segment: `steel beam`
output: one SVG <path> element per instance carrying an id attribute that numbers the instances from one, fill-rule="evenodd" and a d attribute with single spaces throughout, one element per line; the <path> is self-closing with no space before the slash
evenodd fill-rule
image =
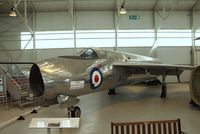
<path id="1" fill-rule="evenodd" d="M 33 12 L 36 12 L 36 10 L 31 0 L 28 0 L 29 3 L 31 7 Z"/>
<path id="2" fill-rule="evenodd" d="M 150 56 L 150 54 L 155 52 L 156 48 L 158 47 L 157 42 L 158 38 L 157 34 L 159 30 L 162 26 L 165 21 L 166 23 L 166 21 L 170 15 L 174 10 L 179 1 L 180 0 L 172 1 L 170 0 L 170 1 L 175 3 L 171 5 L 173 6 L 172 7 L 168 13 L 167 15 L 166 12 L 165 8 L 164 7 L 162 11 L 164 16 L 163 16 L 159 13 L 160 12 L 156 10 L 157 6 L 159 2 L 159 0 L 157 0 L 155 4 L 154 3 L 153 13 L 153 17 L 154 33 L 154 41 L 151 49 L 148 55 Z M 156 26 L 156 12 L 162 19 L 162 22 L 158 25 L 160 26 Z M 156 57 L 156 52 L 155 55 Z"/>
<path id="3" fill-rule="evenodd" d="M 197 10 L 196 12 L 197 8 L 200 4 L 200 0 L 196 0 L 195 4 L 194 4 L 190 10 L 190 25 L 192 32 L 191 31 L 192 36 L 192 40 L 191 38 L 192 43 L 191 58 L 191 62 L 193 66 L 196 66 L 197 64 L 197 53 L 195 41 L 195 37 L 196 29 L 194 25 L 194 21 L 195 17 L 194 18 L 194 13 L 197 12 L 197 14 L 198 14 Z"/>
<path id="4" fill-rule="evenodd" d="M 118 44 L 118 26 L 119 28 L 118 19 L 117 21 L 119 14 L 119 9 L 120 11 L 119 6 L 119 0 L 115 0 L 114 6 L 113 17 L 114 24 L 115 36 L 115 42 L 114 51 L 116 51 Z"/>
<path id="5" fill-rule="evenodd" d="M 116 12 L 115 10 L 113 13 L 114 24 L 115 36 L 115 42 L 114 51 L 116 51 L 118 46 L 118 28 L 117 23 L 117 19 L 116 15 L 117 17 Z"/>
<path id="6" fill-rule="evenodd" d="M 35 31 L 35 9 L 31 1 L 29 0 L 28 1 L 31 6 L 32 10 L 32 13 L 28 18 L 27 13 L 27 0 L 23 0 L 24 4 L 23 2 L 24 6 L 24 16 L 21 14 L 17 8 L 21 1 L 22 3 L 22 0 L 21 0 L 14 0 L 13 3 L 10 4 L 14 4 L 13 5 L 17 14 L 23 22 L 26 27 L 31 34 L 32 37 L 30 38 L 33 38 L 33 61 L 36 62 L 37 60 L 36 48 L 35 44 L 36 46 Z M 32 17 L 33 19 L 33 26 L 32 26 L 33 28 L 30 27 L 28 23 Z M 24 48 L 22 52 L 24 51 L 28 44 L 31 40 L 32 39 L 30 39 L 26 46 Z M 22 55 L 22 54 L 23 53 L 19 54 Z"/>
<path id="7" fill-rule="evenodd" d="M 36 43 L 35 30 L 36 32 L 36 17 L 35 10 L 33 10 L 33 21 L 32 19 L 33 23 L 33 33 L 31 34 L 33 39 L 33 62 L 37 62 L 37 56 Z"/>
<path id="8" fill-rule="evenodd" d="M 16 11 L 18 15 L 23 21 L 26 27 L 29 31 L 32 35 L 33 33 L 33 31 L 31 27 L 30 27 L 25 19 L 17 9 L 16 10 Z"/>
<path id="9" fill-rule="evenodd" d="M 197 55 L 195 41 L 195 30 L 196 32 L 194 25 L 194 12 L 192 9 L 190 12 L 190 25 L 192 32 L 191 31 L 192 36 L 191 34 L 192 37 L 191 42 L 192 40 L 192 44 L 191 57 L 191 64 L 194 66 L 198 65 L 197 64 Z"/>
<path id="10" fill-rule="evenodd" d="M 119 13 L 121 8 L 121 0 L 115 0 L 114 13 L 113 14 L 114 18 L 112 19 L 114 19 L 114 23 L 115 35 L 115 43 L 114 50 L 115 52 L 118 46 L 118 31 L 121 21 L 121 14 Z M 125 0 L 124 1 L 125 3 Z"/>
<path id="11" fill-rule="evenodd" d="M 5 55 L 10 59 L 8 60 L 15 61 L 14 57 L 9 53 L 11 52 L 6 51 L 2 51 L 6 54 Z M 2 48 L 2 50 L 6 50 L 5 46 L 2 44 L 1 44 L 1 40 L 0 42 L 1 46 L 0 44 L 0 48 Z"/>
<path id="12" fill-rule="evenodd" d="M 154 3 L 153 10 L 155 11 L 158 5 L 160 0 L 156 0 L 155 5 Z"/>
<path id="13" fill-rule="evenodd" d="M 22 0 L 17 0 L 19 1 L 14 0 L 14 1 L 15 2 L 11 3 L 14 7 L 16 12 L 17 12 L 17 14 L 24 23 L 26 27 L 29 31 L 32 35 L 33 34 L 33 30 L 32 29 L 28 24 L 26 19 L 27 17 L 27 8 L 26 3 L 27 5 L 26 0 L 24 0 L 24 7 L 25 5 L 24 9 L 25 7 L 24 17 L 23 17 L 17 8 L 17 7 Z"/>
<path id="14" fill-rule="evenodd" d="M 193 11 L 197 10 L 197 8 L 200 4 L 200 0 L 196 0 L 196 1 L 190 10 Z"/>
<path id="15" fill-rule="evenodd" d="M 153 13 L 152 18 L 153 16 L 153 21 L 154 35 L 154 40 L 151 50 L 150 50 L 148 55 L 149 57 L 151 53 L 152 55 L 152 53 L 156 51 L 155 50 L 157 47 L 157 42 L 158 38 L 157 35 L 158 29 L 156 25 L 156 9 L 159 2 L 159 0 L 156 0 L 156 1 L 153 7 Z M 156 57 L 156 52 L 155 55 Z"/>

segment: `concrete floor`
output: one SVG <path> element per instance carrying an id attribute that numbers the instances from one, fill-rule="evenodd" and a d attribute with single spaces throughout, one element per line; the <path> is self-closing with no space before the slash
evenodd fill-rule
<path id="1" fill-rule="evenodd" d="M 83 96 L 80 97 L 80 106 L 82 110 L 82 114 L 80 124 L 80 128 L 76 129 L 65 129 L 63 133 L 70 134 L 110 134 L 110 125 L 111 121 L 134 121 L 155 120 L 174 119 L 181 118 L 182 130 L 190 134 L 200 134 L 200 128 L 199 126 L 200 122 L 200 108 L 189 105 L 190 98 L 189 93 L 189 84 L 185 83 L 186 84 L 168 84 L 168 96 L 165 100 L 160 98 L 160 86 L 132 86 L 120 87 L 117 91 L 117 95 L 113 96 L 108 96 L 107 91 Z M 2 129 L 0 129 L 0 134 L 12 134 L 16 133 L 23 134 L 45 134 L 48 132 L 44 129 L 29 129 L 28 127 L 30 122 L 32 118 L 59 117 L 66 117 L 66 110 L 59 109 L 57 105 L 49 107 L 40 110 L 38 114 L 31 115 L 27 116 L 25 121 L 17 121 Z M 57 134 L 60 132 L 56 129 L 52 129 L 52 134 Z"/>

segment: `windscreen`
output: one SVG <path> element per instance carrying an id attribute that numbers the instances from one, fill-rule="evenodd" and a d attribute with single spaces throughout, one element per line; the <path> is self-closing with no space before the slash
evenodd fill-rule
<path id="1" fill-rule="evenodd" d="M 99 57 L 97 53 L 92 49 L 86 49 L 78 53 L 79 56 L 83 58 L 92 59 L 99 59 Z"/>

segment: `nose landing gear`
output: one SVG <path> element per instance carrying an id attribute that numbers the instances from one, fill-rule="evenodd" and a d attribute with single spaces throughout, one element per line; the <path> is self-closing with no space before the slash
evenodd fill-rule
<path id="1" fill-rule="evenodd" d="M 162 76 L 162 84 L 161 82 L 162 86 L 162 89 L 160 97 L 162 98 L 166 98 L 167 94 L 167 90 L 166 81 L 166 75 L 164 73 Z"/>
<path id="2" fill-rule="evenodd" d="M 81 115 L 81 109 L 77 106 L 71 106 L 73 107 L 69 107 L 68 110 L 68 117 L 71 118 L 80 117 Z"/>

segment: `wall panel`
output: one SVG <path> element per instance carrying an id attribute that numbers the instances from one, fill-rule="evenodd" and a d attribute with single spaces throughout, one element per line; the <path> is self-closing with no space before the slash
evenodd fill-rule
<path id="1" fill-rule="evenodd" d="M 111 11 L 92 11 L 94 12 L 89 11 L 81 12 L 82 11 L 77 11 L 76 14 L 76 29 L 79 30 L 99 30 L 114 29 L 114 21 L 113 12 Z"/>

